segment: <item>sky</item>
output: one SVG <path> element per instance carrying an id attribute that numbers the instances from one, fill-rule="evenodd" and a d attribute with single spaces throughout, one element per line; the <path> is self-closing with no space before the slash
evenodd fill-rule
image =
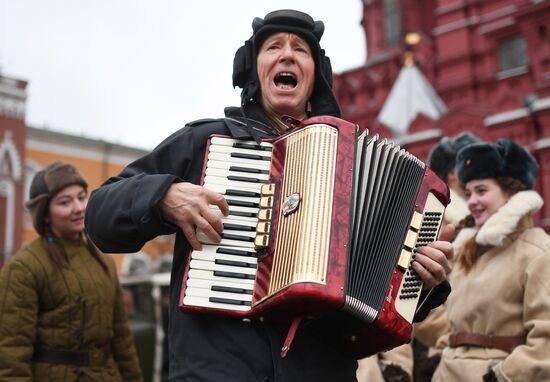
<path id="1" fill-rule="evenodd" d="M 323 1 L 319 0 L 68 0 L 0 0 L 0 71 L 2 75 L 28 81 L 26 116 L 27 125 L 144 149 L 151 149 L 187 122 L 197 119 L 223 117 L 223 107 L 240 104 L 240 89 L 233 89 L 231 77 L 234 53 L 252 33 L 251 24 L 254 17 L 263 17 L 272 10 L 290 8 L 307 12 L 316 20 L 323 20 L 326 29 L 320 44 L 331 58 L 334 72 L 339 73 L 362 65 L 366 59 L 366 44 L 361 24 L 362 0 Z"/>

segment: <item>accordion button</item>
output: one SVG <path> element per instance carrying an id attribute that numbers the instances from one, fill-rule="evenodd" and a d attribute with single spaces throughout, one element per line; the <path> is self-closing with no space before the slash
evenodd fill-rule
<path id="1" fill-rule="evenodd" d="M 262 196 L 273 196 L 275 192 L 275 184 L 263 184 L 261 188 L 261 192 Z"/>

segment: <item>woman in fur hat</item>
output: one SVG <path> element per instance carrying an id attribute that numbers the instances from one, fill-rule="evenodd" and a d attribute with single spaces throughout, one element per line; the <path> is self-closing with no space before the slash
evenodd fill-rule
<path id="1" fill-rule="evenodd" d="M 451 326 L 451 333 L 440 340 L 447 345 L 433 379 L 438 382 L 467 381 L 497 381 L 501 382 L 550 381 L 550 277 L 550 237 L 544 230 L 533 226 L 533 214 L 543 206 L 543 199 L 533 189 L 538 168 L 536 160 L 522 147 L 506 139 L 499 139 L 496 144 L 479 143 L 468 146 L 458 153 L 456 170 L 459 180 L 465 187 L 470 213 L 469 224 L 459 232 L 454 242 L 456 257 L 455 268 L 450 278 L 453 291 L 446 304 Z"/>
<path id="2" fill-rule="evenodd" d="M 141 381 L 142 377 L 122 298 L 122 294 L 112 258 L 100 254 L 91 243 L 84 231 L 84 218 L 87 202 L 87 183 L 74 166 L 56 161 L 36 174 L 30 188 L 30 199 L 26 204 L 39 237 L 16 253 L 0 271 L 0 380 L 37 381 Z"/>
<path id="3" fill-rule="evenodd" d="M 325 28 L 323 23 L 302 12 L 291 10 L 278 10 L 270 13 L 263 18 L 255 18 L 252 24 L 253 34 L 236 53 L 233 68 L 233 84 L 242 88 L 240 107 L 225 108 L 225 118 L 200 120 L 190 123 L 166 139 L 149 154 L 126 167 L 119 175 L 110 179 L 92 194 L 86 220 L 87 231 L 100 249 L 110 252 L 126 252 L 139 250 L 146 242 L 159 235 L 176 234 L 170 291 L 169 334 L 169 377 L 171 381 L 253 382 L 258 381 L 343 382 L 356 380 L 357 362 L 353 357 L 340 351 L 326 341 L 326 333 L 315 330 L 307 319 L 299 328 L 292 343 L 292 348 L 283 359 L 280 354 L 288 334 L 293 333 L 290 323 L 276 324 L 254 320 L 244 320 L 222 315 L 180 312 L 179 301 L 187 256 L 191 249 L 198 250 L 202 248 L 195 231 L 197 226 L 214 242 L 220 242 L 223 225 L 218 209 L 227 216 L 230 209 L 224 195 L 201 186 L 201 178 L 208 139 L 212 134 L 220 134 L 238 139 L 258 141 L 262 138 L 275 138 L 291 127 L 285 115 L 299 121 L 314 116 L 340 116 L 340 111 L 332 90 L 332 74 L 330 61 L 319 44 Z M 451 244 L 438 240 L 432 245 L 420 249 L 414 265 L 429 287 L 434 287 L 435 292 L 427 307 L 441 304 L 449 290 L 440 286 L 450 269 Z"/>

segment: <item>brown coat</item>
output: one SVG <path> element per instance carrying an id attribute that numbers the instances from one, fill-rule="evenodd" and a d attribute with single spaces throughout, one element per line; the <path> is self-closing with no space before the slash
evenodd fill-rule
<path id="1" fill-rule="evenodd" d="M 455 255 L 459 256 L 466 240 L 474 236 L 477 243 L 489 248 L 478 260 L 468 273 L 456 265 L 451 277 L 452 292 L 446 303 L 452 333 L 465 332 L 499 336 L 526 336 L 526 343 L 517 347 L 510 353 L 502 350 L 469 346 L 447 347 L 443 350 L 441 362 L 433 378 L 434 382 L 481 381 L 483 375 L 492 367 L 499 381 L 514 382 L 539 381 L 550 381 L 550 236 L 541 229 L 533 227 L 531 213 L 542 207 L 542 199 L 535 191 L 524 191 L 515 195 L 502 207 L 477 231 L 473 228 L 464 228 L 455 239 Z M 440 342 L 446 343 L 445 336 Z"/>
<path id="2" fill-rule="evenodd" d="M 432 310 L 424 321 L 414 324 L 414 329 L 413 336 L 423 344 L 430 348 L 434 347 L 438 339 L 449 331 L 449 325 L 445 305 L 442 305 Z M 445 211 L 443 225 L 452 224 L 456 227 L 469 213 L 468 206 L 463 197 L 450 187 L 450 202 Z M 432 353 L 435 350 L 431 349 Z"/>
<path id="3" fill-rule="evenodd" d="M 60 241 L 63 256 L 63 267 L 59 271 L 47 257 L 45 239 L 38 238 L 20 251 L 0 271 L 0 381 L 79 381 L 83 380 L 104 381 L 141 381 L 142 377 L 137 356 L 123 303 L 121 290 L 112 258 L 104 256 L 111 270 L 109 275 L 104 271 L 98 261 L 94 259 L 82 241 Z M 34 347 L 76 350 L 90 350 L 91 365 L 84 367 L 38 362 L 33 362 Z M 100 348 L 106 345 L 110 346 L 112 353 L 106 361 Z"/>

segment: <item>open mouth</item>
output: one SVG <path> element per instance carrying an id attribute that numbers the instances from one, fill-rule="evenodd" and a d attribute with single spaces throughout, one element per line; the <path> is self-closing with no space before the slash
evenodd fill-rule
<path id="1" fill-rule="evenodd" d="M 296 87 L 298 82 L 296 78 L 292 73 L 287 72 L 284 72 L 277 74 L 274 79 L 274 82 L 277 87 L 283 89 L 291 89 L 295 87 Z"/>

